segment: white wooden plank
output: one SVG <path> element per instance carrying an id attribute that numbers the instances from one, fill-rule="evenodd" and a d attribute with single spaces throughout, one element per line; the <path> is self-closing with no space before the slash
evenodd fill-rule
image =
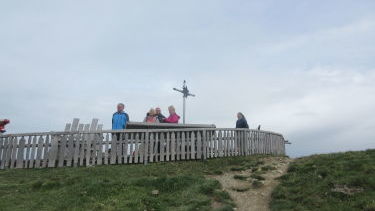
<path id="1" fill-rule="evenodd" d="M 155 137 L 154 139 L 155 133 L 151 132 L 153 133 L 150 133 L 149 148 L 149 153 L 150 159 L 149 157 L 149 162 L 154 162 L 154 147 Z"/>
<path id="2" fill-rule="evenodd" d="M 181 132 L 177 131 L 176 134 L 176 160 L 180 160 L 181 154 Z"/>
<path id="3" fill-rule="evenodd" d="M 160 148 L 159 146 L 160 154 L 160 161 L 163 162 L 165 161 L 165 147 L 166 143 L 165 139 L 165 135 L 166 134 L 162 133 L 160 135 Z"/>
<path id="4" fill-rule="evenodd" d="M 6 138 L 5 137 L 1 137 L 0 140 L 0 169 L 4 169 L 5 159 L 5 144 L 4 146 L 5 142 L 4 144 Z"/>
<path id="5" fill-rule="evenodd" d="M 181 160 L 185 160 L 186 158 L 186 151 L 185 136 L 185 132 L 182 132 L 181 139 Z"/>
<path id="6" fill-rule="evenodd" d="M 74 151 L 74 135 L 69 135 L 67 138 L 67 144 L 66 161 L 66 166 L 70 167 L 71 166 L 72 166 Z M 75 128 L 72 127 L 72 130 L 77 130 L 78 128 L 78 122 L 76 123 L 73 122 L 73 125 L 76 124 Z"/>
<path id="7" fill-rule="evenodd" d="M 10 168 L 15 168 L 15 166 L 17 159 L 17 151 L 18 139 L 17 137 L 13 137 L 12 142 L 13 145 L 12 150 L 11 163 Z"/>
<path id="8" fill-rule="evenodd" d="M 133 149 L 134 145 L 134 133 L 130 133 L 129 138 L 130 136 L 129 145 L 129 149 L 130 147 L 129 154 L 130 152 L 129 157 L 129 163 L 133 163 L 134 153 L 133 155 L 134 151 Z"/>
<path id="9" fill-rule="evenodd" d="M 185 138 L 186 138 L 185 142 L 186 146 L 186 159 L 188 160 L 192 159 L 191 154 L 192 144 L 191 146 L 192 142 L 192 133 L 195 133 L 192 131 L 188 131 Z"/>
<path id="10" fill-rule="evenodd" d="M 147 132 L 145 132 L 144 148 L 144 164 L 147 164 L 149 161 L 149 133 Z"/>
<path id="11" fill-rule="evenodd" d="M 171 160 L 173 161 L 175 160 L 176 152 L 176 141 L 175 134 L 173 131 L 171 134 Z"/>
<path id="12" fill-rule="evenodd" d="M 11 161 L 11 157 L 13 145 L 12 138 L 10 137 L 8 137 L 6 141 L 7 144 L 6 145 L 7 150 L 5 156 L 6 154 L 5 160 L 5 164 L 4 168 L 9 168 L 10 166 Z"/>
<path id="13" fill-rule="evenodd" d="M 134 163 L 138 163 L 139 161 L 139 133 L 136 133 L 135 135 L 135 139 L 134 150 L 135 148 L 134 153 Z"/>
<path id="14" fill-rule="evenodd" d="M 80 118 L 74 118 L 72 123 L 71 130 L 70 131 L 74 132 L 78 131 L 79 119 Z"/>
<path id="15" fill-rule="evenodd" d="M 86 166 L 90 166 L 91 164 L 92 149 L 93 135 L 91 134 L 86 134 L 88 135 L 84 136 L 86 140 L 85 139 L 86 146 L 85 144 L 86 148 L 85 159 L 85 164 Z"/>
<path id="16" fill-rule="evenodd" d="M 43 136 L 40 136 L 38 140 L 37 152 L 36 155 L 35 168 L 41 168 L 41 162 L 43 150 L 44 141 Z"/>
<path id="17" fill-rule="evenodd" d="M 202 142 L 203 152 L 203 159 L 205 160 L 207 159 L 207 155 L 208 151 L 206 150 L 208 150 L 207 145 L 208 141 L 207 143 L 207 132 L 205 129 L 203 132 Z"/>
<path id="18" fill-rule="evenodd" d="M 110 164 L 116 164 L 116 159 L 117 149 L 116 145 L 117 147 L 117 139 L 118 133 L 112 135 L 111 146 L 111 153 L 110 153 L 111 155 Z"/>
<path id="19" fill-rule="evenodd" d="M 196 141 L 194 132 L 192 132 L 191 135 L 191 140 L 190 144 L 191 142 L 191 147 L 190 151 L 191 155 L 190 158 L 193 159 L 191 160 L 196 159 L 195 146 L 196 148 L 195 143 Z"/>
<path id="20" fill-rule="evenodd" d="M 67 148 L 66 149 L 67 139 L 67 135 L 63 135 L 61 138 L 60 145 L 59 143 L 58 158 L 58 167 L 62 167 L 64 166 L 65 158 L 66 155 L 65 155 Z"/>
<path id="21" fill-rule="evenodd" d="M 104 164 L 107 165 L 108 165 L 109 161 L 109 135 L 107 132 L 105 140 L 105 145 L 104 160 Z"/>
<path id="22" fill-rule="evenodd" d="M 35 135 L 32 140 L 32 144 L 30 156 L 29 168 L 34 168 L 35 162 L 36 148 L 37 142 L 37 138 Z"/>
<path id="23" fill-rule="evenodd" d="M 83 131 L 84 129 L 84 124 L 79 124 L 78 129 L 78 131 Z"/>
<path id="24" fill-rule="evenodd" d="M 82 142 L 82 138 L 83 134 L 81 133 L 77 133 L 79 134 L 74 135 L 74 144 L 73 161 L 73 166 L 76 167 L 78 166 L 80 157 L 80 153 L 82 149 L 83 145 Z M 84 126 L 83 124 L 79 124 L 78 129 L 79 132 L 83 132 L 84 128 Z"/>
<path id="25" fill-rule="evenodd" d="M 123 156 L 122 151 L 123 151 L 122 147 L 123 143 L 124 135 L 123 133 L 119 133 L 118 136 L 118 140 L 116 146 L 116 152 L 117 164 L 121 164 L 123 161 Z"/>
<path id="26" fill-rule="evenodd" d="M 97 130 L 98 122 L 99 120 L 94 118 L 94 120 L 93 118 L 91 124 L 90 128 L 90 132 L 95 132 Z"/>
<path id="27" fill-rule="evenodd" d="M 202 139 L 201 135 L 201 132 L 199 131 L 197 131 L 197 159 L 202 159 L 202 142 L 201 137 Z"/>
<path id="28" fill-rule="evenodd" d="M 49 155 L 49 148 L 50 140 L 49 142 L 50 138 L 49 139 L 50 135 L 46 135 L 44 146 L 43 155 L 43 159 L 42 168 L 46 168 L 47 166 L 48 159 Z"/>
<path id="29" fill-rule="evenodd" d="M 51 137 L 51 147 L 48 158 L 48 167 L 55 167 L 56 165 L 56 161 L 58 153 L 58 136 L 56 135 L 52 136 Z"/>
<path id="30" fill-rule="evenodd" d="M 97 149 L 97 154 L 98 152 L 97 159 L 97 165 L 102 165 L 103 163 L 103 137 L 102 133 L 98 133 L 100 134 L 96 134 L 98 142 Z"/>
<path id="31" fill-rule="evenodd" d="M 159 138 L 159 133 L 155 133 L 155 137 L 154 135 L 155 139 L 154 146 L 153 150 L 155 151 L 153 151 L 154 157 L 154 162 L 158 162 L 159 160 L 158 152 Z"/>
<path id="32" fill-rule="evenodd" d="M 128 162 L 129 152 L 128 154 L 129 144 L 129 135 L 127 132 L 125 135 L 124 141 L 123 152 L 124 158 L 123 160 L 126 165 Z"/>
<path id="33" fill-rule="evenodd" d="M 170 151 L 171 153 L 170 144 L 171 140 L 170 139 L 170 133 L 168 132 L 165 134 L 167 135 L 166 139 L 167 137 L 166 142 L 167 140 L 166 145 L 166 161 L 169 161 L 170 159 Z"/>
<path id="34" fill-rule="evenodd" d="M 32 136 L 29 136 L 25 145 L 26 149 L 25 165 L 25 168 L 28 168 L 30 159 L 30 154 L 32 143 Z"/>
<path id="35" fill-rule="evenodd" d="M 144 132 L 140 134 L 140 138 L 139 153 L 139 162 L 142 163 L 144 162 L 144 144 L 145 138 L 145 134 Z"/>
<path id="36" fill-rule="evenodd" d="M 16 168 L 23 168 L 24 158 L 24 153 L 25 143 L 25 139 L 26 138 L 22 137 L 21 138 L 19 141 L 18 149 L 17 154 L 17 159 Z"/>
<path id="37" fill-rule="evenodd" d="M 222 132 L 220 129 L 218 132 L 218 155 L 219 157 L 223 157 L 223 145 Z"/>
<path id="38" fill-rule="evenodd" d="M 71 123 L 67 123 L 64 130 L 65 132 L 69 132 L 71 128 Z"/>

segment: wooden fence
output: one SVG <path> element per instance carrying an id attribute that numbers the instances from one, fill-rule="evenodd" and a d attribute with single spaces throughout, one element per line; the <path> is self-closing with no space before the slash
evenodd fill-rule
<path id="1" fill-rule="evenodd" d="M 32 168 L 92 166 L 96 165 L 146 163 L 159 162 L 166 162 L 182 160 L 190 160 L 207 159 L 220 157 L 241 156 L 260 154 L 285 155 L 285 140 L 281 134 L 264 131 L 244 129 L 206 128 L 173 129 L 125 130 L 103 130 L 95 125 L 79 127 L 75 130 L 67 130 L 63 132 L 30 133 L 26 134 L 13 134 L 0 136 L 0 169 L 15 168 Z"/>

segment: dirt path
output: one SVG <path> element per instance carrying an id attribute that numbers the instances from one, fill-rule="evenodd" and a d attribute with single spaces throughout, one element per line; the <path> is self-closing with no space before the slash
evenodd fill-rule
<path id="1" fill-rule="evenodd" d="M 270 201 L 272 191 L 278 183 L 278 181 L 274 179 L 284 174 L 286 171 L 291 159 L 287 158 L 270 157 L 268 158 L 263 158 L 264 163 L 265 164 L 261 166 L 272 166 L 277 169 L 267 171 L 263 174 L 260 175 L 266 179 L 264 180 L 257 180 L 265 184 L 257 188 L 252 185 L 253 178 L 248 177 L 254 173 L 249 170 L 233 172 L 227 172 L 222 175 L 213 176 L 211 177 L 218 180 L 222 185 L 224 190 L 228 192 L 235 202 L 237 207 L 236 210 L 241 211 L 265 211 L 270 210 L 268 206 Z M 233 179 L 235 175 L 239 175 L 247 177 L 246 180 Z"/>

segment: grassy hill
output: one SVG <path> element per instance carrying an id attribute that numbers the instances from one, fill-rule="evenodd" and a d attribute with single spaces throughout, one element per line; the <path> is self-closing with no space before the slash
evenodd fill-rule
<path id="1" fill-rule="evenodd" d="M 225 171 L 238 168 L 250 168 L 263 163 L 257 161 L 262 157 L 256 156 L 240 157 L 216 159 L 205 161 L 191 161 L 163 163 L 157 163 L 145 165 L 128 165 L 106 166 L 83 168 L 28 169 L 15 169 L 0 171 L 0 210 L 120 210 L 232 210 L 234 204 L 227 192 L 223 191 L 218 180 L 210 179 L 207 175 L 221 174 Z"/>
<path id="2" fill-rule="evenodd" d="M 273 192 L 271 206 L 271 210 L 323 210 L 375 210 L 375 150 L 367 150 L 367 151 L 317 155 L 297 159 L 290 165 L 287 173 L 279 179 L 281 183 Z"/>

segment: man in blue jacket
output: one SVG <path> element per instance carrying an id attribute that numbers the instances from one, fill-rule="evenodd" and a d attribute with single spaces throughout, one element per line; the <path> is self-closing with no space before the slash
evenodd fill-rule
<path id="1" fill-rule="evenodd" d="M 120 130 L 125 129 L 127 124 L 129 121 L 129 115 L 123 111 L 125 107 L 123 103 L 119 103 L 117 106 L 117 112 L 113 114 L 112 121 L 112 130 Z"/>

